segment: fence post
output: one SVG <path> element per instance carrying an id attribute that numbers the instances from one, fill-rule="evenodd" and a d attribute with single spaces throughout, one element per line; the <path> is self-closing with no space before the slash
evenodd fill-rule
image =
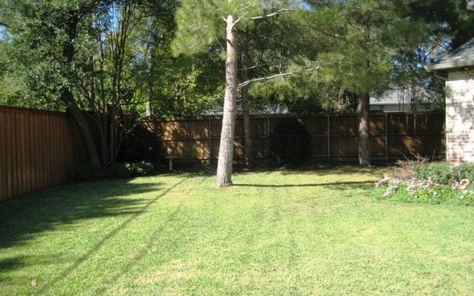
<path id="1" fill-rule="evenodd" d="M 389 155 L 389 144 L 388 139 L 389 141 L 388 126 L 388 113 L 385 112 L 384 116 L 385 120 L 385 160 L 388 161 Z"/>
<path id="2" fill-rule="evenodd" d="M 265 157 L 268 157 L 269 155 L 270 136 L 271 127 L 270 126 L 270 117 L 271 116 L 267 115 L 267 128 L 266 139 L 267 139 L 265 147 L 266 152 L 264 153 L 266 154 Z"/>
<path id="3" fill-rule="evenodd" d="M 211 118 L 209 115 L 208 120 L 208 138 L 209 156 L 209 164 L 212 164 L 212 157 L 213 159 L 212 152 L 212 140 L 211 135 L 212 137 L 211 128 L 212 124 L 211 122 Z"/>
<path id="4" fill-rule="evenodd" d="M 417 117 L 416 113 L 413 114 L 414 128 L 414 136 L 417 136 Z"/>
<path id="5" fill-rule="evenodd" d="M 327 120 L 327 152 L 327 158 L 329 162 L 330 160 L 331 155 L 330 152 L 330 147 L 331 149 L 330 142 L 330 115 L 328 112 L 326 116 Z"/>

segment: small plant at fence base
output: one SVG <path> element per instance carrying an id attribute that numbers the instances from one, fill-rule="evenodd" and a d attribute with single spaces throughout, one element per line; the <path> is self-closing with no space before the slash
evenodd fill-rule
<path id="1" fill-rule="evenodd" d="M 155 170 L 153 164 L 143 161 L 132 163 L 124 163 L 116 163 L 112 165 L 107 169 L 105 173 L 105 177 L 114 178 L 124 178 L 149 175 Z"/>
<path id="2" fill-rule="evenodd" d="M 93 169 L 90 166 L 86 165 L 77 170 L 76 179 L 84 181 L 97 180 L 103 178 L 126 178 L 142 176 L 148 175 L 152 174 L 155 170 L 153 164 L 143 161 L 138 162 L 121 162 L 112 164 L 109 168 L 102 172 L 98 172 Z"/>
<path id="3" fill-rule="evenodd" d="M 453 202 L 466 205 L 474 205 L 474 183 L 472 185 L 474 166 L 469 164 L 458 166 L 453 166 L 447 163 L 414 163 L 409 167 L 404 165 L 404 174 L 386 176 L 381 180 L 376 183 L 373 194 L 376 198 L 402 201 L 409 202 L 417 202 L 438 204 L 440 203 Z"/>
<path id="4" fill-rule="evenodd" d="M 279 124 L 273 129 L 270 135 L 270 142 L 269 146 L 270 152 L 270 156 L 278 162 L 278 163 L 288 165 L 298 165 L 309 159 L 311 151 L 310 135 L 304 126 L 296 120 L 289 120 L 291 121 L 286 121 Z"/>
<path id="5" fill-rule="evenodd" d="M 80 181 L 89 181 L 101 179 L 104 175 L 103 171 L 99 171 L 88 163 L 85 163 L 77 168 L 75 172 L 75 178 Z"/>

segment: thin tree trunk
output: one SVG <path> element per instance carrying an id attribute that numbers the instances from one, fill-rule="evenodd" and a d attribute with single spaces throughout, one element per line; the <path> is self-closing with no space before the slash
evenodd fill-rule
<path id="1" fill-rule="evenodd" d="M 92 133 L 90 126 L 86 117 L 77 105 L 73 97 L 73 95 L 69 89 L 64 89 L 61 94 L 61 98 L 66 105 L 68 111 L 71 115 L 77 124 L 82 136 L 83 141 L 89 157 L 89 162 L 95 171 L 100 171 L 102 168 L 101 163 L 99 155 Z"/>
<path id="2" fill-rule="evenodd" d="M 106 167 L 107 159 L 108 148 L 107 147 L 107 137 L 108 139 L 107 133 L 108 127 L 106 122 L 107 118 L 106 114 L 98 114 L 99 118 L 100 117 L 98 126 L 100 141 L 100 151 L 102 162 L 103 167 Z"/>
<path id="3" fill-rule="evenodd" d="M 146 102 L 145 101 L 145 105 L 146 117 L 149 119 L 151 119 L 153 114 L 152 113 L 152 109 L 151 98 L 148 98 Z"/>
<path id="4" fill-rule="evenodd" d="M 236 117 L 236 98 L 237 76 L 237 36 L 236 32 L 233 28 L 234 24 L 234 17 L 230 15 L 226 18 L 227 27 L 226 31 L 227 41 L 226 74 L 226 79 L 224 103 L 222 126 L 218 159 L 216 188 L 220 188 L 230 186 L 232 185 L 231 177 L 233 162 L 234 140 Z"/>
<path id="5" fill-rule="evenodd" d="M 247 167 L 253 167 L 253 147 L 250 123 L 250 111 L 248 89 L 248 85 L 241 87 L 240 94 L 241 92 L 242 106 L 243 123 L 244 131 L 245 153 L 245 161 Z M 243 83 L 249 79 L 248 74 L 248 32 L 244 32 L 242 36 L 242 68 L 241 77 Z"/>
<path id="6" fill-rule="evenodd" d="M 154 119 L 153 114 L 152 100 L 150 94 L 145 104 L 146 114 L 147 119 L 148 121 L 148 125 L 151 130 L 155 131 Z M 151 94 L 151 91 L 150 92 Z"/>
<path id="7" fill-rule="evenodd" d="M 109 114 L 110 118 L 109 131 L 109 138 L 108 149 L 107 166 L 111 164 L 112 164 L 113 156 L 115 153 L 115 143 L 116 135 L 115 112 L 116 111 L 112 110 Z"/>
<path id="8" fill-rule="evenodd" d="M 370 166 L 370 159 L 369 136 L 369 106 L 370 94 L 366 92 L 358 95 L 358 104 L 357 111 L 359 115 L 359 143 L 358 147 L 359 155 L 359 164 L 362 166 Z"/>

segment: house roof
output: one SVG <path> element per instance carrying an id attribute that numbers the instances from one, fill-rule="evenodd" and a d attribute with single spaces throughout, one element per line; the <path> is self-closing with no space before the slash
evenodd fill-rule
<path id="1" fill-rule="evenodd" d="M 430 65 L 426 67 L 427 71 L 448 70 L 457 68 L 468 67 L 474 66 L 474 37 L 472 39 L 460 47 L 454 50 L 442 58 L 439 63 Z"/>
<path id="2" fill-rule="evenodd" d="M 380 94 L 371 94 L 370 99 L 370 105 L 390 105 L 411 104 L 413 98 L 419 103 L 429 103 L 429 91 L 422 87 L 405 88 L 398 86 L 393 86 L 393 87 Z"/>

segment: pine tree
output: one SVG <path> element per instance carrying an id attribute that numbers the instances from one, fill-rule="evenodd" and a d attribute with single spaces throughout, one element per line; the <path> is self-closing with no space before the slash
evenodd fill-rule
<path id="1" fill-rule="evenodd" d="M 239 26 L 250 27 L 258 20 L 274 17 L 281 13 L 295 8 L 298 1 L 250 1 L 246 0 L 226 1 L 186 0 L 178 11 L 177 16 L 178 29 L 175 48 L 178 52 L 191 54 L 204 50 L 212 50 L 218 40 L 225 39 L 226 47 L 220 49 L 225 53 L 226 65 L 225 77 L 226 75 L 223 116 L 217 170 L 216 188 L 231 186 L 232 182 L 231 178 L 233 167 L 234 141 L 236 117 L 236 100 L 238 84 L 238 79 L 237 75 L 239 55 L 238 51 L 239 35 L 237 31 Z M 246 83 L 239 85 L 244 88 L 250 81 Z"/>
<path id="2" fill-rule="evenodd" d="M 429 26 L 424 22 L 420 22 L 407 17 L 403 13 L 410 1 L 360 0 L 333 1 L 323 8 L 316 6 L 320 11 L 305 20 L 307 26 L 320 35 L 313 47 L 317 49 L 317 59 L 319 63 L 319 68 L 314 78 L 317 82 L 335 86 L 339 89 L 341 94 L 348 93 L 355 95 L 357 102 L 357 111 L 359 115 L 358 132 L 358 157 L 360 166 L 370 166 L 369 102 L 370 94 L 384 91 L 390 86 L 391 76 L 394 72 L 395 60 L 401 49 L 408 50 L 415 50 L 419 43 L 423 42 L 427 36 Z M 311 80 L 311 76 L 305 77 L 301 79 Z M 331 24 L 327 19 L 332 19 Z"/>

